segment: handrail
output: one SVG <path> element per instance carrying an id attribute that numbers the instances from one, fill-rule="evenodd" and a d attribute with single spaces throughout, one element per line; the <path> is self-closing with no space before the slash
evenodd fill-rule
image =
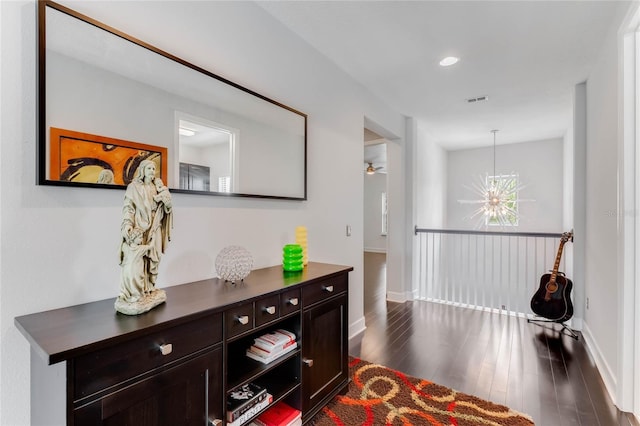
<path id="1" fill-rule="evenodd" d="M 530 237 L 553 238 L 558 238 L 562 237 L 563 233 L 552 233 L 530 232 L 488 231 L 466 230 L 433 229 L 419 228 L 415 225 L 414 230 L 414 234 L 423 233 L 432 233 L 455 234 L 475 235 L 496 236 L 509 236 Z"/>
<path id="2" fill-rule="evenodd" d="M 553 264 L 558 240 L 563 236 L 559 233 L 465 230 L 455 229 L 428 229 L 414 226 L 415 237 L 414 278 L 415 294 L 418 299 L 522 315 L 530 315 L 529 300 L 538 287 L 538 282 L 549 266 Z"/>

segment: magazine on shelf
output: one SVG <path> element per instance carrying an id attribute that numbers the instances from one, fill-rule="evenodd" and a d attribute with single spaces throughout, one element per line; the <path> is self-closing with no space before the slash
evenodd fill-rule
<path id="1" fill-rule="evenodd" d="M 267 350 L 269 350 L 287 346 L 296 341 L 296 335 L 293 333 L 283 329 L 280 329 L 264 334 L 258 337 L 254 340 L 254 344 L 258 345 L 262 347 Z"/>
<path id="2" fill-rule="evenodd" d="M 279 401 L 262 414 L 251 422 L 258 426 L 293 426 L 301 423 L 301 411 L 290 406 L 282 401 Z"/>
<path id="3" fill-rule="evenodd" d="M 281 344 L 275 345 L 269 345 L 258 339 L 255 339 L 252 346 L 259 350 L 260 350 L 268 355 L 271 355 L 280 352 L 288 347 L 296 345 L 296 340 L 288 341 Z"/>
<path id="4" fill-rule="evenodd" d="M 266 389 L 253 383 L 248 383 L 236 389 L 230 393 L 227 399 L 227 420 L 231 422 L 235 420 L 255 405 L 264 400 L 267 394 Z"/>
<path id="5" fill-rule="evenodd" d="M 238 426 L 242 425 L 272 403 L 273 402 L 273 398 L 271 394 L 267 393 L 265 399 L 261 401 L 254 405 L 235 420 L 230 422 L 227 422 L 227 426 Z"/>
<path id="6" fill-rule="evenodd" d="M 256 352 L 256 348 L 253 346 L 246 350 L 246 356 L 254 360 L 267 364 L 283 356 L 284 355 L 297 349 L 297 344 L 289 346 L 281 351 L 273 354 L 267 355 L 263 355 L 262 353 Z"/>
<path id="7" fill-rule="evenodd" d="M 293 341 L 281 347 L 273 348 L 269 350 L 265 349 L 261 346 L 254 343 L 253 345 L 249 347 L 249 350 L 253 352 L 257 355 L 267 358 L 275 356 L 284 352 L 288 350 L 292 347 L 297 347 L 297 342 Z"/>

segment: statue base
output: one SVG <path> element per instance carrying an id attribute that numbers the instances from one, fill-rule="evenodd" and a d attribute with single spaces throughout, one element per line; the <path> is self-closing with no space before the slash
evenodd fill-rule
<path id="1" fill-rule="evenodd" d="M 123 314 L 130 315 L 138 315 L 144 313 L 165 302 L 166 300 L 166 294 L 164 290 L 160 289 L 157 289 L 135 302 L 127 302 L 119 298 L 116 299 L 114 306 L 115 310 Z"/>

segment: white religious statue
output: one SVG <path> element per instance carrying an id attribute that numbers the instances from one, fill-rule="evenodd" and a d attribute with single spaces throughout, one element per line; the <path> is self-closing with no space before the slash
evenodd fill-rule
<path id="1" fill-rule="evenodd" d="M 172 227 L 172 202 L 170 192 L 161 179 L 155 177 L 156 169 L 155 163 L 149 160 L 143 160 L 137 170 L 134 178 L 126 190 L 122 214 L 120 256 L 121 275 L 120 284 L 120 292 L 115 303 L 115 309 L 123 314 L 134 315 L 143 313 L 166 301 L 165 290 L 155 288 L 160 260 L 170 239 L 170 231 Z"/>

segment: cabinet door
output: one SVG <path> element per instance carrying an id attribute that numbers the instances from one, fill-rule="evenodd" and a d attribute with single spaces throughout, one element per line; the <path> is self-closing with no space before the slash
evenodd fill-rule
<path id="1" fill-rule="evenodd" d="M 113 393 L 75 410 L 73 414 L 75 426 L 88 425 L 119 426 L 146 426 L 205 425 L 208 419 L 222 419 L 222 364 L 221 349 L 217 349 L 159 373 Z"/>
<path id="2" fill-rule="evenodd" d="M 304 311 L 303 334 L 303 362 L 302 371 L 303 411 L 306 419 L 312 415 L 348 384 L 347 306 L 347 295 L 343 294 Z"/>

